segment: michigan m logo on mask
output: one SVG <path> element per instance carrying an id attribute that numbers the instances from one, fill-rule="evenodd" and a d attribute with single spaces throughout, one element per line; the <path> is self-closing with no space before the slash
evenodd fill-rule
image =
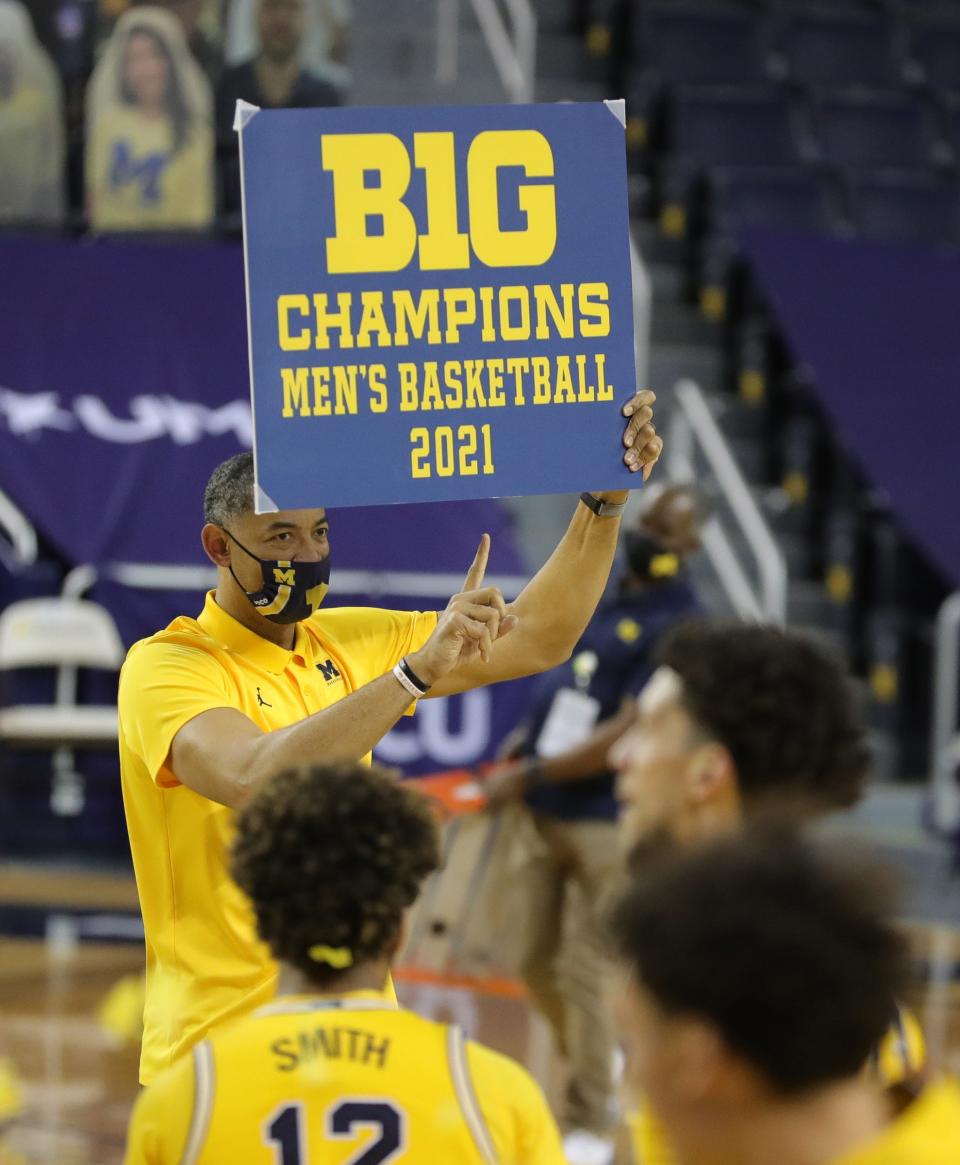
<path id="1" fill-rule="evenodd" d="M 315 664 L 316 666 L 328 683 L 340 678 L 341 674 L 332 660 L 328 658 L 323 662 Z"/>
<path id="2" fill-rule="evenodd" d="M 279 584 L 293 586 L 295 585 L 295 570 L 290 568 L 285 569 L 277 567 L 274 568 L 274 581 Z"/>

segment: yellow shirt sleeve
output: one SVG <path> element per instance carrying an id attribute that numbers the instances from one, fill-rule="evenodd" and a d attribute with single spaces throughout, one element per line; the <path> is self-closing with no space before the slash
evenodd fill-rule
<path id="1" fill-rule="evenodd" d="M 193 1057 L 187 1054 L 158 1078 L 156 1082 L 140 1094 L 134 1107 L 130 1121 L 124 1165 L 176 1165 L 182 1160 L 192 1120 L 194 1101 L 194 1076 Z"/>
<path id="2" fill-rule="evenodd" d="M 355 689 L 390 671 L 402 657 L 422 647 L 437 626 L 437 612 L 412 612 L 370 608 L 349 608 L 345 607 L 319 611 L 311 620 L 320 637 L 335 641 L 345 662 L 352 672 Z"/>
<path id="3" fill-rule="evenodd" d="M 510 1058 L 471 1041 L 467 1043 L 467 1060 L 476 1096 L 502 1165 L 566 1165 L 559 1131 L 541 1089 L 527 1071 Z"/>
<path id="4" fill-rule="evenodd" d="M 133 646 L 121 671 L 118 696 L 119 720 L 126 747 L 142 760 L 153 780 L 163 787 L 172 787 L 179 783 L 165 764 L 174 738 L 181 727 L 201 712 L 220 707 L 237 707 L 237 697 L 224 670 L 212 656 L 200 649 L 174 643 L 151 642 Z"/>

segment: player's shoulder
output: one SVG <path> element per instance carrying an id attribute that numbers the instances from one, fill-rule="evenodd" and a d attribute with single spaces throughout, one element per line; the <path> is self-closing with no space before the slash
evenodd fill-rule
<path id="1" fill-rule="evenodd" d="M 472 1040 L 466 1040 L 465 1045 L 467 1061 L 476 1091 L 484 1099 L 490 1100 L 497 1099 L 509 1108 L 523 1108 L 545 1104 L 540 1087 L 526 1068 L 509 1056 Z"/>
<path id="2" fill-rule="evenodd" d="M 178 616 L 166 627 L 133 643 L 126 654 L 126 664 L 147 657 L 155 659 L 161 656 L 175 656 L 187 652 L 200 652 L 213 655 L 221 649 L 214 637 L 208 633 L 195 618 L 187 616 Z"/>

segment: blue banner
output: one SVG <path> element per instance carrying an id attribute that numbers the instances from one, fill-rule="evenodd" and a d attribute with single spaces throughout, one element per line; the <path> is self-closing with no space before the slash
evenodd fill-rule
<path id="1" fill-rule="evenodd" d="M 775 310 L 796 360 L 812 369 L 814 389 L 845 444 L 876 487 L 883 490 L 905 526 L 955 585 L 960 585 L 960 522 L 957 517 L 957 434 L 960 430 L 960 330 L 957 323 L 957 305 L 960 301 L 960 260 L 955 253 L 909 245 L 828 238 L 752 229 L 741 240 L 756 277 Z"/>
<path id="2" fill-rule="evenodd" d="M 600 103 L 403 109 L 240 110 L 244 221 L 256 459 L 261 509 L 361 505 L 462 499 L 634 486 L 622 459 L 620 409 L 636 388 L 622 106 Z"/>

